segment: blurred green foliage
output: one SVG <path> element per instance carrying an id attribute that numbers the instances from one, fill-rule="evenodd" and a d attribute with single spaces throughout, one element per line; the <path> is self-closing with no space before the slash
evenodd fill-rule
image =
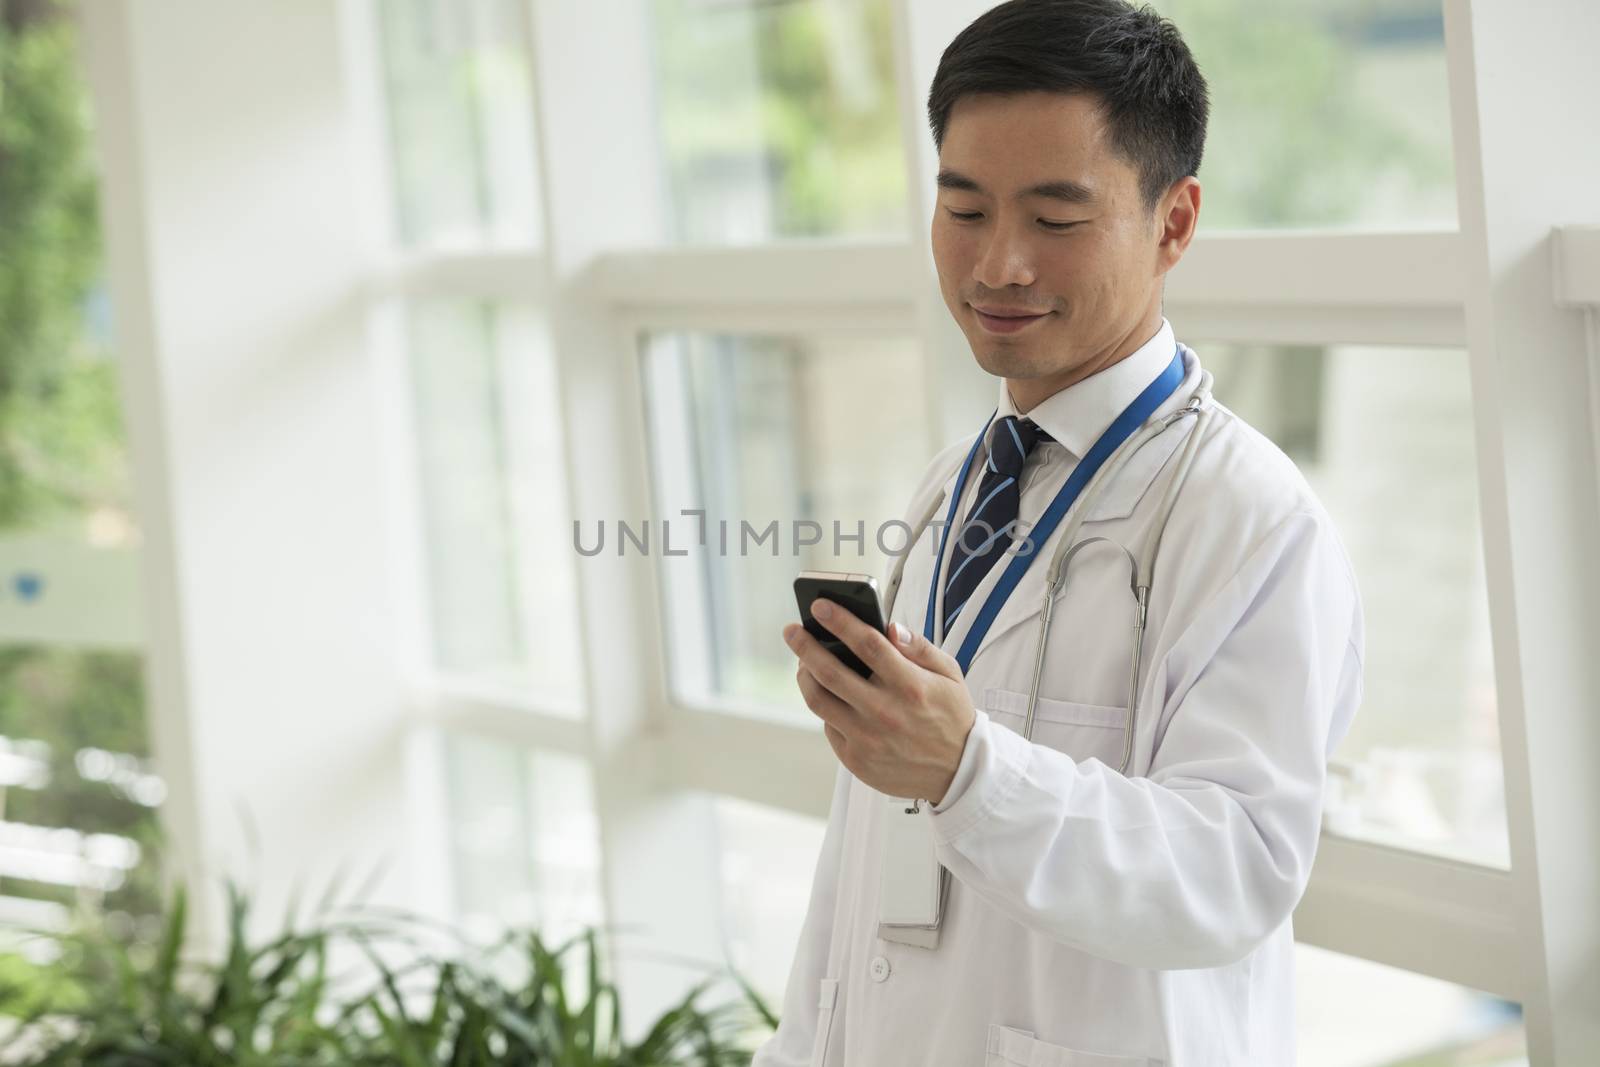
<path id="1" fill-rule="evenodd" d="M 75 27 L 64 6 L 7 0 L 0 18 L 0 529 L 37 526 L 105 504 L 127 506 L 129 491 L 114 364 L 107 360 L 103 342 L 86 329 L 86 314 L 102 273 L 96 175 L 90 158 L 87 96 L 77 61 Z"/>
<path id="2" fill-rule="evenodd" d="M 1269 5 L 1250 0 L 1154 0 L 1156 8 L 1176 22 L 1208 79 L 1214 103 L 1202 178 L 1204 223 L 1212 228 L 1449 223 L 1455 211 L 1441 15 L 1429 0 L 1315 0 Z M 653 6 L 662 147 L 678 239 L 692 241 L 904 232 L 907 190 L 888 2 L 699 3 L 694 0 L 656 0 Z"/>
<path id="3" fill-rule="evenodd" d="M 891 4 L 884 0 L 848 4 L 796 3 L 706 4 L 690 0 L 657 0 L 653 8 L 659 115 L 666 177 L 678 239 L 691 242 L 716 241 L 729 235 L 725 201 L 770 194 L 769 237 L 902 233 L 906 222 L 906 185 L 895 81 Z"/>
<path id="4" fill-rule="evenodd" d="M 161 935 L 150 943 L 129 942 L 93 922 L 63 939 L 60 959 L 15 983 L 0 970 L 0 1010 L 24 1020 L 27 1050 L 10 1062 L 37 1067 L 138 1067 L 177 1063 L 197 1067 L 378 1067 L 475 1067 L 561 1064 L 570 1067 L 745 1067 L 759 1038 L 776 1024 L 774 1015 L 739 974 L 730 973 L 743 998 L 706 1007 L 700 1001 L 722 973 L 704 978 L 632 1042 L 624 1040 L 619 990 L 603 973 L 599 930 L 592 928 L 554 947 L 534 933 L 511 933 L 494 945 L 463 952 L 453 935 L 412 916 L 335 913 L 302 925 L 291 916 L 281 933 L 260 940 L 250 937 L 249 899 L 230 886 L 227 941 L 220 959 L 190 962 L 185 952 L 186 902 L 181 889 L 165 913 Z"/>
<path id="5" fill-rule="evenodd" d="M 1266 6 L 1251 0 L 1154 0 L 1153 6 L 1178 26 L 1208 81 L 1212 106 L 1202 170 L 1202 219 L 1209 228 L 1237 228 L 1389 223 L 1404 225 L 1453 221 L 1453 172 L 1441 17 L 1437 2 L 1394 0 L 1385 6 L 1362 0 L 1314 0 Z"/>
<path id="6" fill-rule="evenodd" d="M 96 508 L 132 509 L 115 368 L 95 318 L 102 268 L 97 176 L 91 156 L 88 102 L 71 8 L 49 0 L 0 0 L 0 533 L 41 532 L 78 539 L 86 516 Z M 44 742 L 50 748 L 50 782 L 44 789 L 2 788 L 4 818 L 24 824 L 128 835 L 147 855 L 159 840 L 155 814 L 105 783 L 86 781 L 76 772 L 75 755 L 86 745 L 138 756 L 147 755 L 141 658 L 137 653 L 15 645 L 0 648 L 0 736 Z M 148 862 L 102 904 L 142 915 L 157 908 L 154 864 Z M 0 892 L 69 903 L 80 901 L 70 887 L 0 878 Z"/>

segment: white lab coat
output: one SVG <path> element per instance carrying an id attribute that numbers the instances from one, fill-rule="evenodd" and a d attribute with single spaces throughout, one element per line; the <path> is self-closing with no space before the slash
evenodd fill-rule
<path id="1" fill-rule="evenodd" d="M 965 678 L 977 712 L 952 788 L 931 816 L 936 855 L 953 876 L 938 945 L 930 950 L 878 938 L 878 896 L 885 799 L 840 766 L 808 908 L 786 991 L 780 1028 L 756 1054 L 753 1067 L 995 1067 L 1290 1066 L 1295 1060 L 1291 913 L 1306 885 L 1317 843 L 1326 763 L 1360 701 L 1364 627 L 1354 573 L 1330 519 L 1293 464 L 1268 440 L 1219 404 L 1171 514 L 1154 575 L 1132 760 L 1126 777 L 1116 772 L 1124 747 L 1133 606 L 1125 558 L 1102 545 L 1079 552 L 1055 612 L 1031 743 L 1020 736 L 1038 635 L 1044 570 L 1066 523 L 1047 541 L 976 652 Z M 1181 419 L 1139 452 L 1107 488 L 1078 537 L 1108 536 L 1138 551 L 1180 447 L 1197 423 Z M 1128 359 L 1070 388 L 1073 425 L 1062 445 L 1084 448 L 1172 357 L 1171 329 Z M 892 618 L 921 633 L 938 529 L 933 526 L 911 551 Z M 938 494 L 946 502 L 975 434 L 946 448 L 932 461 L 906 512 L 913 524 Z M 1076 456 L 1023 492 L 1023 519 L 1031 519 L 1066 477 Z M 1182 407 L 1199 381 L 1199 359 L 1184 346 L 1185 380 L 1156 415 Z M 942 645 L 953 656 L 976 612 L 968 607 Z M 993 566 L 972 598 L 979 605 L 1005 568 Z M 966 515 L 983 448 L 957 517 Z M 1011 409 L 1001 381 L 1001 415 Z"/>

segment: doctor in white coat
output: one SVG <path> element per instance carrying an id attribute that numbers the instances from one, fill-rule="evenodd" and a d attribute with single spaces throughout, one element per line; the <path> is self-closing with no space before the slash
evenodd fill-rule
<path id="1" fill-rule="evenodd" d="M 1018 535 L 1037 521 L 1122 412 L 1169 376 L 1153 419 L 1181 410 L 1201 383 L 1200 357 L 1177 341 L 1161 310 L 1162 281 L 1194 236 L 1207 106 L 1205 83 L 1175 28 L 1118 0 L 1013 0 L 980 17 L 946 49 L 928 100 L 941 165 L 932 243 L 944 296 L 980 364 L 998 379 L 994 420 L 933 458 L 905 511 L 911 526 L 961 493 L 947 537 L 932 523 L 909 548 L 887 638 L 837 609 L 818 618 L 874 669 L 862 680 L 795 625 L 785 628 L 801 691 L 839 760 L 829 821 L 776 1032 L 756 1054 L 754 1066 L 1286 1067 L 1294 1062 L 1292 911 L 1306 886 L 1318 838 L 1325 766 L 1360 701 L 1363 625 L 1356 580 L 1332 522 L 1298 471 L 1274 445 L 1218 403 L 1210 420 L 1176 419 L 1109 477 L 1075 535 L 1137 547 L 1158 521 L 1164 490 L 1191 433 L 1201 433 L 1164 529 L 1149 596 L 1136 715 L 1128 707 L 1134 609 L 1127 559 L 1115 545 L 1095 542 L 1077 554 L 1055 605 L 1030 738 L 1021 735 L 1035 668 L 1045 570 L 1068 523 L 1043 540 L 1010 596 L 999 587 L 1024 538 L 958 537 L 1010 497 Z M 920 825 L 949 886 L 929 941 L 893 935 L 883 890 L 905 872 L 884 869 L 890 834 Z M 974 626 L 987 626 L 963 669 L 957 658 Z"/>

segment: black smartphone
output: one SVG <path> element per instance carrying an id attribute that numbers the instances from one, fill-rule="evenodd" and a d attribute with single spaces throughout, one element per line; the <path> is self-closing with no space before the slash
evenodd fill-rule
<path id="1" fill-rule="evenodd" d="M 793 583 L 802 622 L 806 631 L 845 664 L 865 678 L 871 676 L 871 669 L 845 645 L 811 615 L 811 602 L 818 598 L 824 598 L 838 604 L 882 633 L 886 630 L 876 582 L 870 575 L 839 572 L 802 571 Z"/>

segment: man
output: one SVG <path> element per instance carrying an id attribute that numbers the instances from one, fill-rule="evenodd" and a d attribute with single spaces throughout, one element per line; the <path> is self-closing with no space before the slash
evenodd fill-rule
<path id="1" fill-rule="evenodd" d="M 912 499 L 907 522 L 957 504 L 947 538 L 930 526 L 910 547 L 888 637 L 836 609 L 818 618 L 874 669 L 862 680 L 794 624 L 783 635 L 798 659 L 797 684 L 840 761 L 831 814 L 777 1034 L 755 1055 L 755 1066 L 828 1065 L 1285 1065 L 1294 1063 L 1292 911 L 1312 869 L 1326 763 L 1360 702 L 1363 629 L 1356 579 L 1328 516 L 1288 458 L 1220 404 L 1207 422 L 1177 416 L 1200 386 L 1202 369 L 1162 316 L 1162 283 L 1195 234 L 1208 100 L 1204 80 L 1174 26 L 1118 0 L 1011 0 L 975 20 L 945 51 L 931 87 L 928 112 L 941 161 L 932 242 L 944 297 L 982 367 L 1000 379 L 993 421 L 935 457 Z M 1068 523 L 1027 549 L 1027 533 L 1128 409 L 1148 400 L 1173 422 L 1111 477 L 1074 539 L 1107 538 L 1077 555 L 1056 604 L 1029 737 L 1024 738 L 1047 565 Z M 933 934 L 920 942 L 887 920 L 905 873 L 885 853 L 920 826 L 949 881 Z M 1190 434 L 1200 434 L 1162 536 L 1150 594 L 1135 714 L 1127 697 L 1134 609 L 1127 557 L 1152 535 Z M 1032 561 L 1008 597 L 1002 574 L 1026 553 Z"/>

